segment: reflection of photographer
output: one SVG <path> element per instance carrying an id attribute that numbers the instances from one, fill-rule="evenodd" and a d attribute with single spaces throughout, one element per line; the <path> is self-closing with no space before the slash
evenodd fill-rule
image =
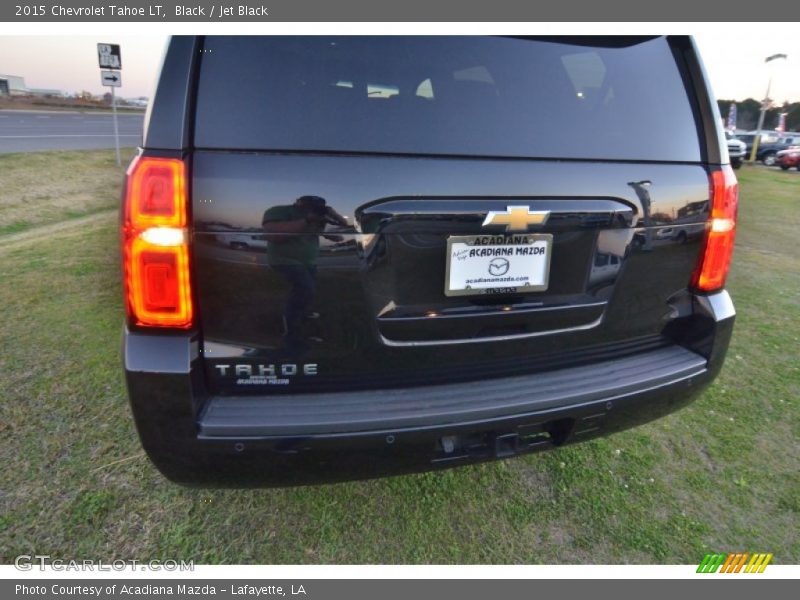
<path id="1" fill-rule="evenodd" d="M 319 252 L 319 237 L 328 225 L 347 226 L 346 220 L 331 207 L 327 205 L 325 199 L 317 196 L 302 196 L 291 205 L 274 206 L 266 211 L 261 222 L 268 242 L 267 259 L 269 266 L 282 275 L 290 285 L 290 289 L 284 313 L 287 346 L 296 349 L 305 348 L 305 342 L 302 338 L 303 321 L 312 316 L 311 308 L 316 292 L 316 264 Z"/>
<path id="2" fill-rule="evenodd" d="M 325 199 L 318 196 L 302 196 L 292 205 L 275 206 L 267 210 L 264 214 L 262 225 L 267 234 L 266 239 L 277 244 L 297 244 L 300 240 L 294 236 L 284 236 L 280 234 L 322 233 L 327 225 L 347 226 L 346 220 L 331 207 L 327 205 Z M 315 235 L 314 241 L 318 251 L 318 239 Z M 317 252 L 314 252 L 314 260 Z"/>

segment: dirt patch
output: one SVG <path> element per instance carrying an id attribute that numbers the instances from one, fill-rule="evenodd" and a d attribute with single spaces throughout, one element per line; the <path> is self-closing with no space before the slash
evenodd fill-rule
<path id="1" fill-rule="evenodd" d="M 116 209 L 102 211 L 85 217 L 77 218 L 49 225 L 38 227 L 18 233 L 4 236 L 0 239 L 0 252 L 15 248 L 26 243 L 48 238 L 57 233 L 65 233 L 72 229 L 78 232 L 85 232 L 89 228 L 107 224 L 115 218 L 118 213 Z"/>

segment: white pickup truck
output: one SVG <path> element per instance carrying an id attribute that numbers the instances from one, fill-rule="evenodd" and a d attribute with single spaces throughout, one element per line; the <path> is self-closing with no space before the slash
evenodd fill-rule
<path id="1" fill-rule="evenodd" d="M 739 169 L 746 158 L 746 143 L 738 139 L 732 134 L 726 131 L 725 134 L 731 166 L 735 169 Z"/>

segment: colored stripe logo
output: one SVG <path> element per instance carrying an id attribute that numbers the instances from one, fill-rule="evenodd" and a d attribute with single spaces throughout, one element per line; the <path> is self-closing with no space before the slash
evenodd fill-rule
<path id="1" fill-rule="evenodd" d="M 748 553 L 731 553 L 727 554 L 717 553 L 707 553 L 697 568 L 697 573 L 763 573 L 769 563 L 773 557 L 773 553 Z"/>

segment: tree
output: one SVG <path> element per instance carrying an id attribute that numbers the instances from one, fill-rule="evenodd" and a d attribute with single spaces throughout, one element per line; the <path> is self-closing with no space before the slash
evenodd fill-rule
<path id="1" fill-rule="evenodd" d="M 786 106 L 784 112 L 787 112 L 786 123 L 787 131 L 800 131 L 800 101 Z"/>

